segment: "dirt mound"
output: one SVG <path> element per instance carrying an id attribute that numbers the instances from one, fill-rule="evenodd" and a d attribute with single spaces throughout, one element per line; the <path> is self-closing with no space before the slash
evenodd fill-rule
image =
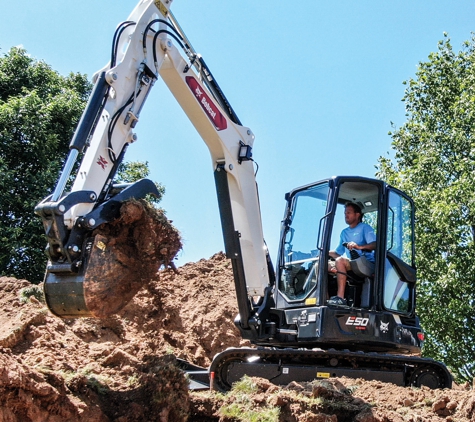
<path id="1" fill-rule="evenodd" d="M 449 390 L 431 390 L 426 387 L 420 389 L 399 387 L 387 383 L 342 377 L 337 379 L 319 380 L 309 383 L 292 383 L 282 388 L 276 386 L 264 379 L 246 377 L 238 383 L 228 395 L 220 396 L 207 392 L 193 393 L 191 414 L 207 421 L 244 421 L 323 422 L 406 422 L 447 421 L 467 422 L 475 420 L 475 394 L 469 389 L 460 388 Z"/>
<path id="2" fill-rule="evenodd" d="M 181 267 L 177 274 L 173 269 L 161 270 L 152 281 L 145 285 L 119 314 L 103 319 L 61 319 L 52 315 L 41 301 L 41 290 L 27 281 L 0 276 L 0 422 L 59 421 L 115 421 L 119 422 L 140 421 L 177 421 L 186 420 L 190 400 L 184 375 L 173 365 L 176 356 L 206 367 L 215 354 L 227 347 L 243 344 L 233 322 L 237 309 L 235 303 L 230 262 L 220 253 L 207 260 Z"/>
<path id="3" fill-rule="evenodd" d="M 37 287 L 24 280 L 0 277 L 0 422 L 50 422 L 86 420 L 90 422 L 173 421 L 385 421 L 475 421 L 475 395 L 468 385 L 448 390 L 436 390 L 405 388 L 379 382 L 348 379 L 338 379 L 301 384 L 294 383 L 284 388 L 277 387 L 264 380 L 248 379 L 227 395 L 208 392 L 188 393 L 184 376 L 174 365 L 175 356 L 206 367 L 214 355 L 228 347 L 245 345 L 233 323 L 237 310 L 230 262 L 220 253 L 207 260 L 191 263 L 179 268 L 177 273 L 170 269 L 160 271 L 156 281 L 147 282 L 118 315 L 102 319 L 59 319 L 47 311 Z"/>

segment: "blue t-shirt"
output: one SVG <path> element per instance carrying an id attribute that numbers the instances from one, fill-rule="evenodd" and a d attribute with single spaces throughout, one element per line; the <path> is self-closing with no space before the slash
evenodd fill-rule
<path id="1" fill-rule="evenodd" d="M 365 223 L 360 222 L 356 227 L 352 228 L 348 227 L 341 232 L 339 245 L 335 250 L 336 253 L 340 255 L 344 255 L 346 251 L 347 258 L 350 258 L 350 251 L 342 245 L 345 242 L 354 242 L 359 245 L 365 245 L 376 241 L 376 236 L 374 231 L 372 227 Z M 354 249 L 361 255 L 364 255 L 368 261 L 373 262 L 375 261 L 374 255 L 374 251 L 368 252 Z"/>

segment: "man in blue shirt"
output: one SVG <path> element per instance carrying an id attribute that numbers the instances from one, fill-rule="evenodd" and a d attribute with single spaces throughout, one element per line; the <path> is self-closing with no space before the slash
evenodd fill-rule
<path id="1" fill-rule="evenodd" d="M 331 298 L 326 302 L 330 305 L 343 306 L 348 305 L 345 296 L 345 290 L 347 278 L 347 271 L 351 271 L 350 258 L 350 251 L 355 250 L 360 256 L 363 255 L 372 271 L 374 270 L 374 251 L 376 247 L 376 236 L 372 227 L 367 224 L 362 222 L 363 214 L 360 207 L 356 204 L 348 202 L 345 206 L 345 221 L 348 227 L 341 232 L 339 245 L 335 250 L 329 252 L 329 256 L 335 259 L 335 267 L 331 271 L 337 273 L 337 295 Z M 342 246 L 346 241 L 347 247 Z"/>

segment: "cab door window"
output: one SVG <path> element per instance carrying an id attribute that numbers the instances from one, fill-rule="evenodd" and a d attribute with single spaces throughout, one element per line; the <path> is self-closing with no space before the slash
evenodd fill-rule
<path id="1" fill-rule="evenodd" d="M 284 227 L 283 251 L 281 265 L 281 274 L 279 282 L 279 289 L 287 301 L 303 300 L 316 288 L 320 256 L 319 244 L 321 240 L 324 218 L 326 214 L 329 188 L 327 182 L 298 192 L 293 199 L 289 215 L 287 217 L 288 225 Z"/>
<path id="2" fill-rule="evenodd" d="M 411 201 L 397 191 L 390 191 L 389 196 L 388 218 L 387 225 L 387 243 L 386 245 L 387 257 L 385 264 L 384 295 L 384 305 L 387 309 L 404 313 L 409 313 L 413 311 L 414 286 L 411 277 L 404 277 L 404 273 L 415 272 L 414 267 L 414 239 L 413 216 L 413 206 Z"/>

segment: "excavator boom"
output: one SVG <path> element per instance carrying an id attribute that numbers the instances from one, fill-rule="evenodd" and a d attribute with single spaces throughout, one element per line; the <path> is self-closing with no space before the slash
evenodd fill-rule
<path id="1" fill-rule="evenodd" d="M 226 252 L 233 263 L 242 326 L 247 330 L 251 319 L 253 328 L 259 325 L 249 297 L 269 297 L 272 272 L 263 236 L 252 155 L 254 136 L 250 129 L 242 125 L 203 59 L 195 52 L 169 9 L 171 1 L 140 1 L 125 22 L 119 25 L 114 36 L 110 62 L 94 76 L 95 84 L 92 94 L 70 145 L 71 151 L 54 193 L 37 206 L 36 211 L 43 219 L 48 241 L 49 261 L 45 278 L 46 296 L 53 312 L 64 317 L 85 316 L 106 316 L 107 311 L 98 309 L 88 300 L 90 288 L 108 284 L 119 287 L 116 280 L 108 280 L 98 276 L 106 258 L 97 259 L 103 252 L 94 240 L 96 230 L 102 225 L 114 222 L 119 217 L 121 204 L 132 198 L 142 198 L 149 193 L 158 194 L 153 183 L 143 180 L 116 193 L 114 178 L 128 146 L 137 140 L 135 130 L 140 118 L 140 113 L 153 86 L 158 79 L 163 79 L 205 142 L 210 152 L 212 168 L 215 174 Z M 63 191 L 79 154 L 84 154 L 70 193 Z"/>

